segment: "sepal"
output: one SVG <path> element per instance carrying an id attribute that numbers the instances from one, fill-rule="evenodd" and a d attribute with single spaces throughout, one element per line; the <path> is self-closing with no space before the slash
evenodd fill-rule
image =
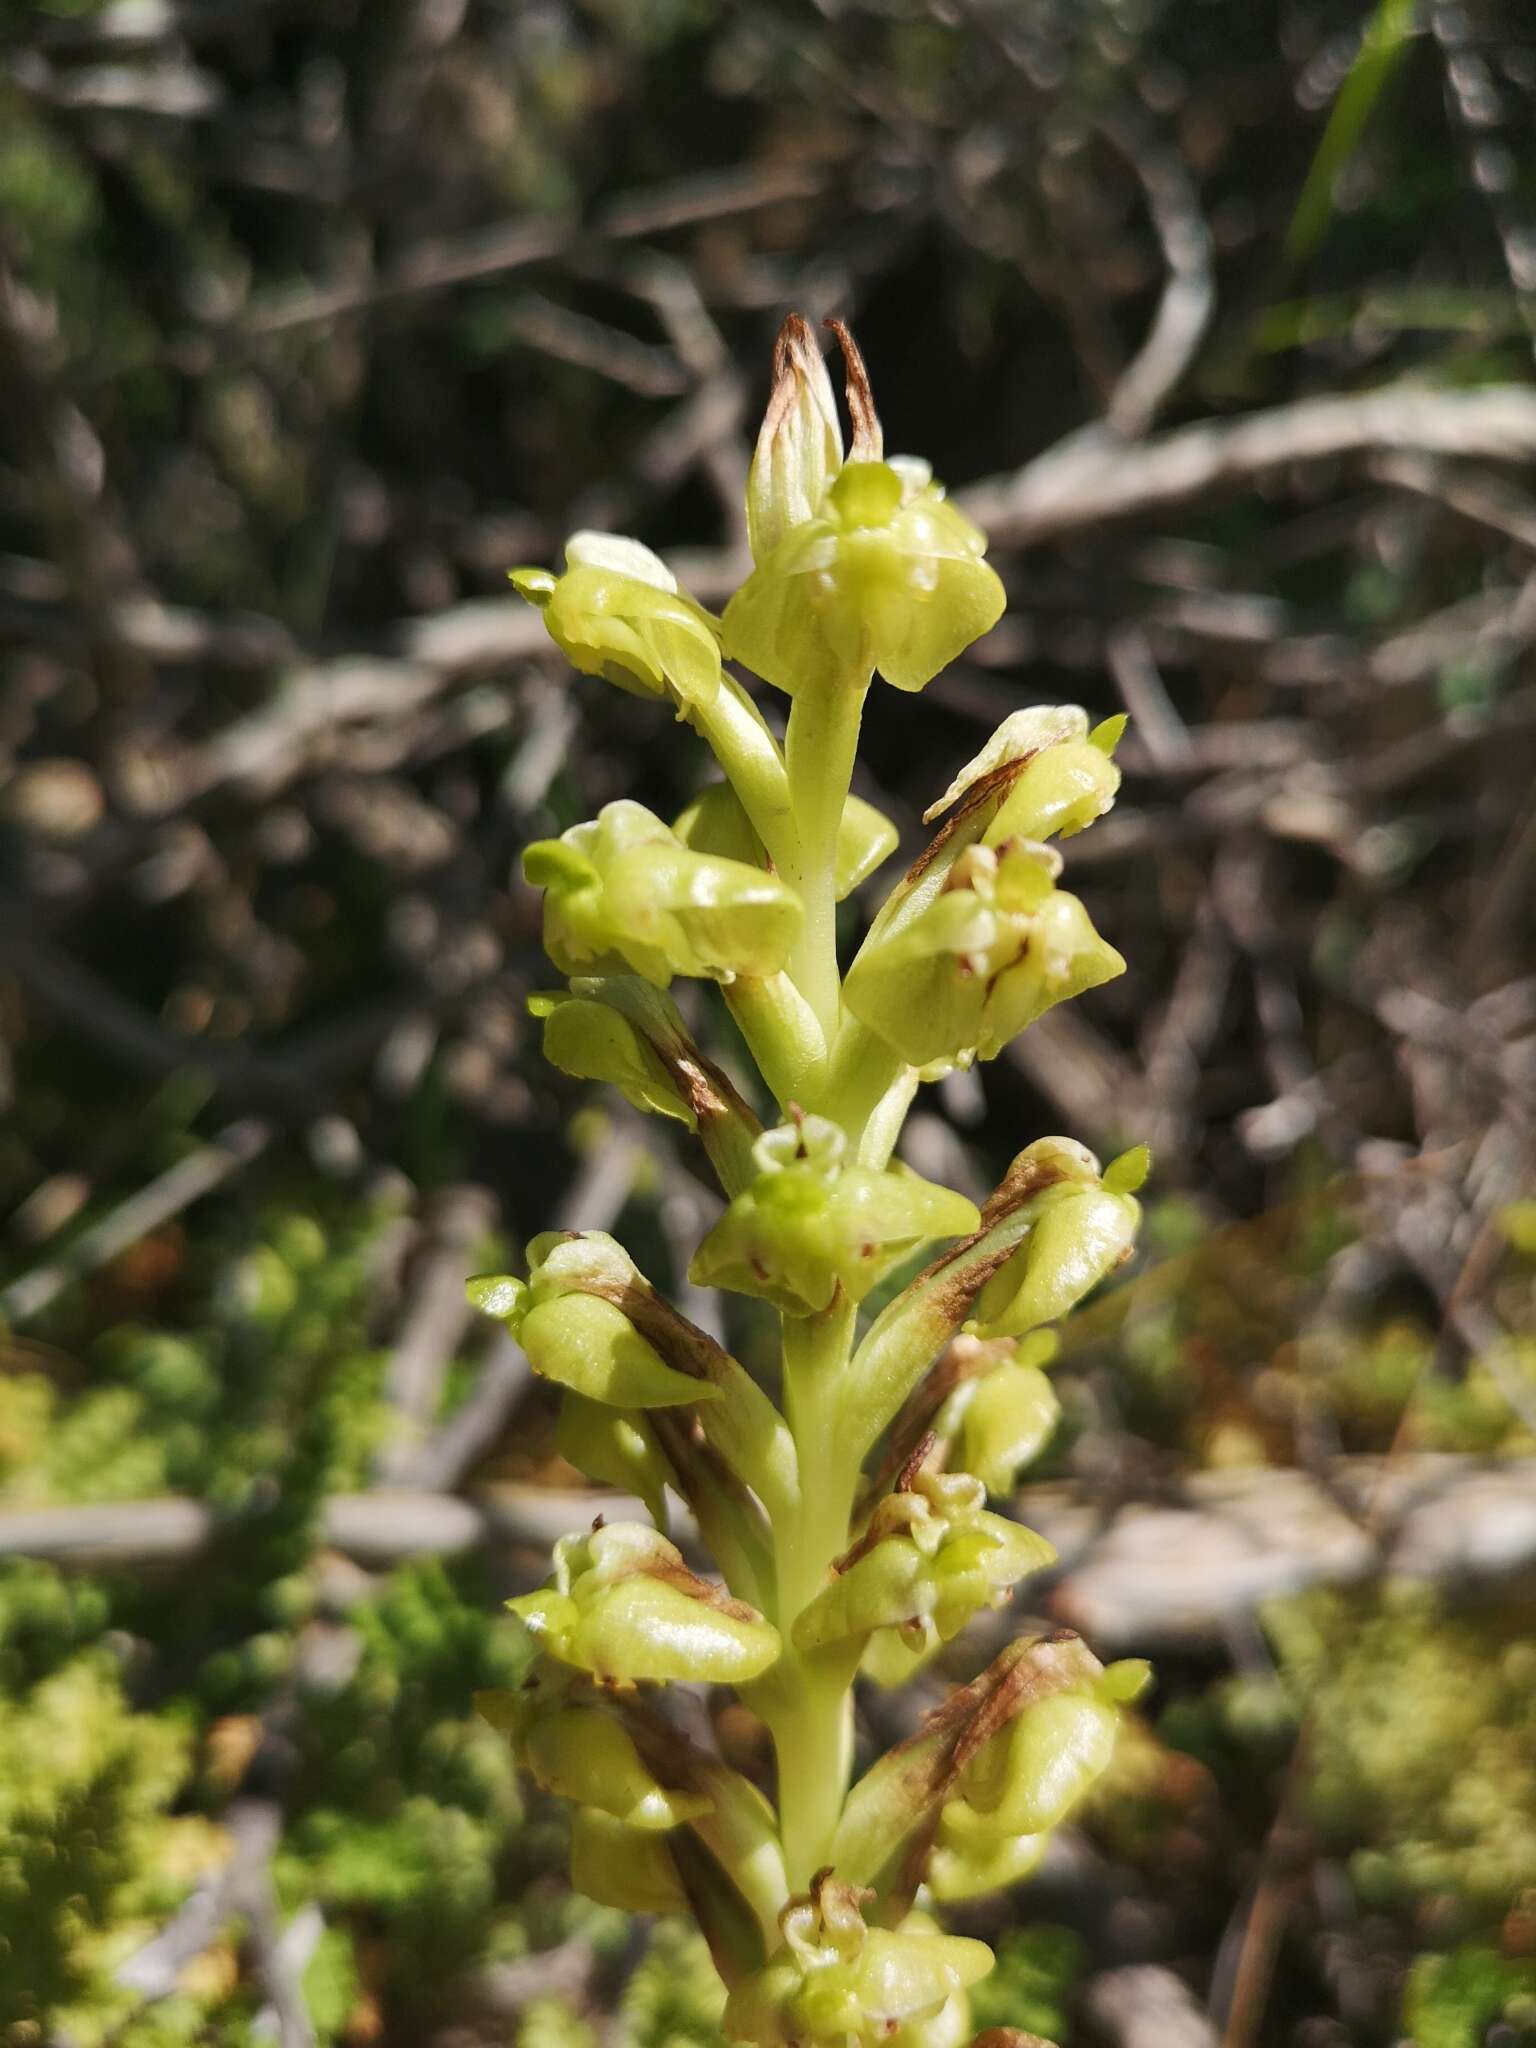
<path id="1" fill-rule="evenodd" d="M 748 539 L 754 561 L 762 562 L 791 529 L 814 516 L 826 487 L 843 463 L 842 438 L 831 381 L 813 330 L 801 315 L 792 312 L 784 321 L 775 344 L 770 396 L 749 471 L 747 494 Z"/>
<path id="2" fill-rule="evenodd" d="M 979 1376 L 961 1381 L 942 1403 L 933 1426 L 940 1440 L 954 1445 L 956 1463 L 981 1481 L 989 1495 L 1002 1496 L 1012 1490 L 1020 1471 L 1035 1459 L 1053 1434 L 1060 1415 L 1060 1402 L 1038 1359 L 1055 1351 L 1054 1340 L 1043 1344 L 1038 1335 L 1014 1348 L 1012 1356 L 998 1360 Z"/>
<path id="3" fill-rule="evenodd" d="M 753 1148 L 759 1174 L 734 1201 L 700 1246 L 690 1268 L 690 1278 L 698 1285 L 722 1287 L 766 1299 L 789 1316 L 817 1314 L 830 1304 L 839 1287 L 854 1301 L 862 1300 L 880 1278 L 916 1246 L 935 1238 L 959 1235 L 975 1228 L 979 1213 L 965 1197 L 919 1178 L 904 1168 L 868 1169 L 844 1164 L 846 1141 L 842 1129 L 823 1118 L 809 1115 L 764 1133 Z"/>
<path id="4" fill-rule="evenodd" d="M 672 997 L 636 974 L 574 978 L 568 991 L 538 992 L 527 999 L 530 1013 L 544 1020 L 543 1051 L 552 1064 L 576 1078 L 603 1080 L 617 1086 L 635 1108 L 674 1117 L 696 1131 L 727 1193 L 735 1193 L 751 1174 L 750 1147 L 763 1126 L 723 1071 L 695 1044 Z"/>
<path id="5" fill-rule="evenodd" d="M 589 1899 L 630 1913 L 653 1914 L 687 1911 L 688 1901 L 668 1846 L 662 1836 L 629 1827 L 592 1807 L 578 1807 L 572 1814 L 570 1876 L 573 1889 Z"/>
<path id="6" fill-rule="evenodd" d="M 543 1233 L 529 1245 L 530 1281 L 503 1275 L 480 1276 L 467 1284 L 468 1299 L 482 1312 L 497 1317 L 522 1346 L 534 1371 L 593 1401 L 627 1409 L 668 1407 L 718 1399 L 718 1388 L 673 1368 L 634 1327 L 622 1308 L 588 1290 L 599 1285 L 618 1292 L 646 1285 L 623 1249 L 605 1233 Z"/>
<path id="7" fill-rule="evenodd" d="M 997 785 L 1004 792 L 983 834 L 983 843 L 996 848 L 1011 838 L 1040 842 L 1057 836 L 1067 837 L 1085 829 L 1112 806 L 1122 778 L 1111 756 L 1118 730 L 1111 737 L 1102 726 L 1090 734 L 1086 713 L 1078 706 L 1038 706 L 1011 713 L 976 756 L 960 770 L 942 797 L 924 815 L 927 822 L 942 814 L 973 788 L 1017 764 L 1017 772 Z"/>
<path id="8" fill-rule="evenodd" d="M 524 851 L 523 868 L 528 882 L 544 890 L 544 945 L 555 965 L 568 976 L 626 968 L 662 989 L 677 974 L 728 981 L 738 974 L 761 977 L 783 968 L 798 934 L 802 913 L 799 897 L 775 877 L 745 863 L 692 852 L 663 821 L 637 802 L 621 799 L 604 807 L 596 820 L 572 827 L 558 839 L 535 842 Z"/>
<path id="9" fill-rule="evenodd" d="M 593 1808 L 631 1829 L 650 1833 L 667 1831 L 709 1812 L 710 1800 L 696 1794 L 666 1790 L 644 1766 L 631 1735 L 611 1711 L 597 1705 L 563 1704 L 532 1719 L 519 1744 L 519 1760 L 542 1789 L 580 1806 Z"/>
<path id="10" fill-rule="evenodd" d="M 758 1612 L 691 1572 L 675 1547 L 655 1530 L 637 1523 L 617 1523 L 561 1539 L 555 1548 L 555 1579 L 541 1590 L 508 1603 L 546 1653 L 564 1663 L 611 1681 L 740 1683 L 763 1674 L 779 1657 L 779 1633 Z"/>

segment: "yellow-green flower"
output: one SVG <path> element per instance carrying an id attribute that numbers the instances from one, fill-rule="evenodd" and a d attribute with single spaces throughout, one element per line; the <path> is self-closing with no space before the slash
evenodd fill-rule
<path id="1" fill-rule="evenodd" d="M 862 1894 L 825 1876 L 807 1896 L 791 1901 L 779 1919 L 784 1942 L 766 1964 L 735 1986 L 725 2008 L 724 2027 L 728 2039 L 764 2048 L 885 2048 L 893 2041 L 927 2042 L 922 2026 L 935 2020 L 993 1967 L 993 1954 L 983 1942 L 938 1933 L 924 1915 L 910 1914 L 897 1929 L 867 1927 L 861 1913 Z"/>
<path id="2" fill-rule="evenodd" d="M 844 993 L 848 1008 L 907 1062 L 920 1068 L 992 1058 L 1046 1010 L 1124 972 L 1123 957 L 1098 934 L 1079 898 L 1055 887 L 1061 860 L 1050 848 L 1026 842 L 1010 842 L 998 850 L 973 844 L 954 861 L 941 891 L 920 912 L 881 931 L 877 926 L 849 970 Z"/>
<path id="3" fill-rule="evenodd" d="M 595 820 L 572 827 L 558 839 L 534 842 L 523 855 L 527 881 L 545 890 L 544 945 L 558 969 L 570 975 L 630 970 L 662 989 L 678 974 L 730 982 L 738 973 L 759 978 L 779 972 L 791 952 L 803 915 L 799 897 L 778 878 L 738 861 L 691 851 L 664 822 L 640 804 L 626 799 L 606 805 Z"/>
<path id="4" fill-rule="evenodd" d="M 709 614 L 679 590 L 674 576 L 651 550 L 632 538 L 580 531 L 566 543 L 566 571 L 558 577 L 543 569 L 513 570 L 511 580 L 521 596 L 542 610 L 547 631 L 577 670 L 602 677 L 636 696 L 673 697 L 680 706 L 706 706 L 720 686 L 720 651 L 717 629 Z"/>
<path id="5" fill-rule="evenodd" d="M 779 1657 L 779 1633 L 758 1612 L 692 1573 L 674 1546 L 653 1529 L 639 1523 L 615 1523 L 559 1540 L 555 1550 L 555 1576 L 542 1590 L 507 1603 L 548 1655 L 563 1663 L 611 1681 L 742 1683 L 763 1674 Z"/>
<path id="6" fill-rule="evenodd" d="M 821 1117 L 808 1116 L 762 1134 L 752 1149 L 759 1175 L 734 1201 L 700 1246 L 689 1270 L 694 1284 L 723 1287 L 764 1298 L 787 1314 L 802 1316 L 827 1308 L 838 1288 L 857 1302 L 906 1254 L 927 1240 L 964 1234 L 977 1228 L 979 1213 L 966 1197 L 926 1181 L 902 1167 L 874 1170 L 844 1164 L 846 1140 L 841 1128 Z"/>
<path id="7" fill-rule="evenodd" d="M 948 501 L 925 464 L 911 458 L 847 462 L 827 485 L 815 516 L 789 529 L 758 565 L 728 606 L 721 624 L 726 651 L 787 693 L 836 687 L 875 671 L 902 690 L 917 691 L 997 622 L 1006 604 L 1002 584 L 984 560 L 985 536 Z"/>
<path id="8" fill-rule="evenodd" d="M 800 1615 L 793 1630 L 796 1647 L 808 1651 L 889 1628 L 900 1632 L 907 1650 L 920 1654 L 952 1639 L 982 1607 L 1000 1603 L 1019 1579 L 1054 1562 L 1056 1552 L 1045 1538 L 985 1509 L 986 1489 L 973 1474 L 921 1472 L 904 1489 L 881 1499 L 859 1544 L 836 1568 L 836 1576 Z"/>

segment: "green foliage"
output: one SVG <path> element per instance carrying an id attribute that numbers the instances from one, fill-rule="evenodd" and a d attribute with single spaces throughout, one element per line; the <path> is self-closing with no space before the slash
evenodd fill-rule
<path id="1" fill-rule="evenodd" d="M 174 1907 L 186 1885 L 174 1876 L 178 1838 L 189 1830 L 166 1813 L 189 1765 L 187 1731 L 172 1717 L 132 1712 L 111 1657 L 91 1650 L 59 1664 L 29 1687 L 0 1698 L 0 2040 L 10 2048 L 27 2048 L 43 2026 L 74 2032 L 77 2023 L 91 2027 L 125 2000 L 110 1989 L 110 1970 L 138 1927 L 151 1932 L 156 1918 Z"/>
<path id="2" fill-rule="evenodd" d="M 1428 1954 L 1418 1958 L 1409 1973 L 1403 2000 L 1403 2025 L 1414 2048 L 1482 2048 L 1496 2022 L 1504 2048 L 1523 2048 L 1536 2038 L 1536 1963 L 1529 1959 L 1511 1960 L 1488 1945 L 1466 1944 L 1447 1954 Z"/>
<path id="3" fill-rule="evenodd" d="M 633 2048 L 721 2048 L 720 2020 L 725 1998 L 706 1948 L 697 1931 L 681 1921 L 659 1921 L 642 1960 L 626 1984 L 618 2012 Z"/>
<path id="4" fill-rule="evenodd" d="M 1017 2028 L 1050 2041 L 1064 2041 L 1069 2033 L 1068 2014 L 1073 1994 L 1087 1967 L 1088 1953 L 1082 1939 L 1068 1929 L 1047 1923 L 1008 1930 L 995 1944 L 997 1962 L 992 1974 L 971 1992 L 971 2022 L 977 2031 L 996 2026 Z"/>

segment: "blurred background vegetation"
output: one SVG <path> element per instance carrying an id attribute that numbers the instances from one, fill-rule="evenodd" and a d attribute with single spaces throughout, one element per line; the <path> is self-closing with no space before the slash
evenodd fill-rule
<path id="1" fill-rule="evenodd" d="M 1132 712 L 1122 803 L 1070 863 L 1130 974 L 939 1092 L 911 1128 L 912 1163 L 973 1190 L 1043 1130 L 1157 1151 L 1147 1243 L 1129 1278 L 1064 1334 L 1064 1424 L 1018 1506 L 1064 1553 L 1035 1606 L 1158 1664 L 1160 1685 L 1095 1806 L 1039 1879 L 972 1919 L 1001 1955 L 975 2019 L 1107 2048 L 1536 2042 L 1536 1178 L 1536 798 L 1536 35 L 1521 0 L 4 0 L 0 0 L 0 1206 L 0 2041 L 6 2048 L 714 2046 L 718 2001 L 693 1938 L 585 1904 L 563 1888 L 561 1826 L 469 1704 L 516 1669 L 499 1605 L 593 1504 L 553 1451 L 551 1412 L 510 1344 L 469 1324 L 461 1280 L 552 1222 L 619 1227 L 656 1280 L 677 1282 L 711 1197 L 652 1130 L 542 1066 L 523 1000 L 546 976 L 515 850 L 625 792 L 670 813 L 698 786 L 700 751 L 645 705 L 565 673 L 503 580 L 584 524 L 638 532 L 716 604 L 742 574 L 741 486 L 772 333 L 788 306 L 856 322 L 894 449 L 921 451 L 991 527 L 1012 602 L 1006 623 L 921 699 L 879 699 L 864 786 L 905 828 L 1007 711 L 1037 700 Z M 868 1702 L 870 1739 L 889 1741 L 921 1700 Z M 720 1737 L 760 1768 L 750 1726 Z"/>

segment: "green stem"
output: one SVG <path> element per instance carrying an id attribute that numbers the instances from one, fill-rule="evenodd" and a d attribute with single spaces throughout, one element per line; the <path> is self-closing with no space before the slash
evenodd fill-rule
<path id="1" fill-rule="evenodd" d="M 794 882 L 795 829 L 785 764 L 777 743 L 747 691 L 728 673 L 722 672 L 719 691 L 707 707 L 690 706 L 685 715 L 707 741 L 776 869 Z"/>
<path id="2" fill-rule="evenodd" d="M 724 987 L 725 999 L 758 1068 L 782 1110 L 792 1101 L 804 1108 L 818 1108 L 825 1084 L 826 1044 L 818 1018 L 787 973 L 760 979 L 740 976 Z"/>
<path id="3" fill-rule="evenodd" d="M 838 834 L 851 781 L 868 675 L 824 688 L 803 690 L 793 698 L 786 736 L 786 763 L 798 845 L 795 874 L 804 907 L 804 926 L 788 972 L 818 1017 L 829 1045 L 839 1025 L 841 995 L 836 942 L 836 859 Z"/>
<path id="4" fill-rule="evenodd" d="M 846 1547 L 860 1463 L 849 1457 L 838 1418 L 855 1317 L 854 1307 L 840 1296 L 821 1316 L 783 1321 L 784 1395 L 800 1464 L 799 1512 L 776 1527 L 778 1620 L 786 1647 L 762 1706 L 776 1745 L 781 1836 L 790 1888 L 802 1890 L 827 1859 L 850 1778 L 852 1759 L 852 1683 L 857 1650 L 802 1654 L 792 1647 L 793 1622 L 823 1586 L 831 1563 Z"/>

